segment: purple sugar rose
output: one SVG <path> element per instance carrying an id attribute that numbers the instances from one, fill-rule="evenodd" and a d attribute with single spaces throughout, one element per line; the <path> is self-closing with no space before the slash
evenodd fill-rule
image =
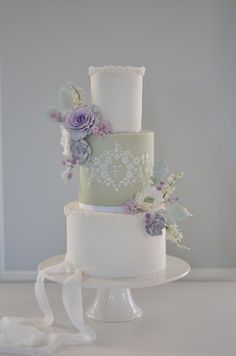
<path id="1" fill-rule="evenodd" d="M 84 138 L 92 133 L 92 129 L 97 125 L 99 121 L 100 115 L 98 108 L 94 106 L 83 105 L 78 107 L 71 111 L 66 115 L 65 122 L 65 126 L 70 130 L 71 138 L 76 141 Z"/>
<path id="2" fill-rule="evenodd" d="M 70 148 L 72 155 L 73 160 L 76 160 L 79 165 L 82 165 L 86 163 L 89 159 L 91 155 L 91 149 L 89 145 L 86 140 L 81 140 L 79 141 L 75 141 L 71 144 Z"/>
<path id="3" fill-rule="evenodd" d="M 165 218 L 160 214 L 156 212 L 152 215 L 149 213 L 145 215 L 145 224 L 146 222 L 145 228 L 148 234 L 153 235 L 151 236 L 161 235 L 163 230 L 165 226 Z"/>

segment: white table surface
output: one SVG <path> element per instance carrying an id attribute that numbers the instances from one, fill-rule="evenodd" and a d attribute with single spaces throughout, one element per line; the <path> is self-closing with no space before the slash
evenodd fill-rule
<path id="1" fill-rule="evenodd" d="M 97 334 L 97 340 L 95 345 L 83 346 L 68 348 L 56 353 L 59 356 L 139 356 L 176 356 L 219 356 L 236 356 L 236 282 L 211 282 L 207 283 L 177 282 L 168 285 L 133 290 L 134 297 L 144 312 L 144 317 L 131 322 L 115 323 L 105 323 L 87 320 L 88 324 L 94 328 Z M 0 283 L 0 317 L 5 315 L 32 316 L 41 315 L 34 297 L 32 283 Z M 47 290 L 58 324 L 69 325 L 60 299 L 61 293 L 59 285 L 48 283 Z M 95 291 L 87 289 L 83 291 L 85 307 L 89 306 L 93 299 Z"/>

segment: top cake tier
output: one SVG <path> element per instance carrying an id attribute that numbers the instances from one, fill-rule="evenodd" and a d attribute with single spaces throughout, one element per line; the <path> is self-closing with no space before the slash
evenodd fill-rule
<path id="1" fill-rule="evenodd" d="M 145 73 L 145 67 L 113 66 L 106 66 L 104 67 L 89 67 L 89 72 L 91 84 L 91 91 L 92 103 L 99 107 L 100 111 L 102 112 L 103 118 L 109 120 L 112 125 L 113 132 L 140 132 L 142 125 L 142 95 L 143 77 Z"/>

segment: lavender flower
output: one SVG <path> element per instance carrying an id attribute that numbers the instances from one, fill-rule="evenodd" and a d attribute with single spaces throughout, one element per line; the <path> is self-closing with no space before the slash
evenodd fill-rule
<path id="1" fill-rule="evenodd" d="M 170 205 L 178 203 L 179 199 L 179 197 L 169 197 L 166 202 L 167 203 L 171 204 Z"/>
<path id="2" fill-rule="evenodd" d="M 136 214 L 138 211 L 138 206 L 135 200 L 133 199 L 131 199 L 125 204 L 124 209 L 125 207 L 125 212 L 129 214 Z"/>
<path id="3" fill-rule="evenodd" d="M 86 163 L 89 159 L 91 155 L 91 149 L 89 145 L 86 140 L 81 140 L 79 141 L 73 141 L 70 147 L 70 148 L 72 155 L 73 160 L 76 160 L 79 165 L 82 165 Z"/>
<path id="4" fill-rule="evenodd" d="M 65 160 L 62 161 L 62 164 L 66 166 L 70 166 L 71 168 L 75 168 L 73 167 L 77 164 L 77 160 L 72 158 Z"/>
<path id="5" fill-rule="evenodd" d="M 92 130 L 92 134 L 96 135 L 96 136 L 101 138 L 112 132 L 111 125 L 109 121 L 105 120 L 101 120 L 98 124 L 99 125 L 94 126 Z"/>
<path id="6" fill-rule="evenodd" d="M 58 122 L 59 123 L 63 123 L 65 118 L 64 117 L 60 111 L 55 108 L 48 108 L 46 112 L 46 116 L 54 121 Z"/>
<path id="7" fill-rule="evenodd" d="M 78 107 L 67 114 L 65 120 L 65 126 L 70 130 L 71 138 L 76 141 L 84 138 L 92 133 L 92 129 L 98 124 L 100 116 L 100 114 L 96 106 L 90 106 L 84 105 L 79 107 Z"/>
<path id="8" fill-rule="evenodd" d="M 145 228 L 148 234 L 152 235 L 153 236 L 157 235 L 161 235 L 163 230 L 165 226 L 165 218 L 160 214 L 156 212 L 153 215 L 149 213 L 145 215 Z"/>
<path id="9" fill-rule="evenodd" d="M 150 225 L 152 222 L 152 214 L 151 213 L 147 213 L 145 216 L 145 223 L 146 225 Z"/>
<path id="10" fill-rule="evenodd" d="M 157 190 L 162 191 L 163 187 L 165 184 L 165 182 L 164 181 L 160 181 L 159 185 L 156 187 Z"/>
<path id="11" fill-rule="evenodd" d="M 66 186 L 70 180 L 73 176 L 73 168 L 74 170 L 76 163 L 77 165 L 77 160 L 73 159 L 74 158 L 70 158 L 66 160 L 63 160 L 63 162 L 62 162 L 65 167 L 66 165 L 66 167 L 65 171 L 61 174 L 62 177 L 65 182 Z"/>
<path id="12" fill-rule="evenodd" d="M 73 176 L 73 168 L 72 166 L 68 166 L 65 170 L 61 175 L 66 185 L 67 185 L 69 181 L 70 181 Z"/>

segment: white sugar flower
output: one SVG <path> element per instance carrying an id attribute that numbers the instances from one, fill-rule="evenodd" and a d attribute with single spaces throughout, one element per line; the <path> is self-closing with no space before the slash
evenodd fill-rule
<path id="1" fill-rule="evenodd" d="M 150 186 L 146 186 L 141 192 L 136 195 L 135 199 L 134 199 L 138 206 L 140 210 L 146 211 L 157 210 L 161 208 L 162 203 L 163 199 L 162 192 L 158 191 L 156 187 Z"/>
<path id="2" fill-rule="evenodd" d="M 71 152 L 70 151 L 70 143 L 71 145 L 70 135 L 69 131 L 66 129 L 61 125 L 61 134 L 62 134 L 61 138 L 60 143 L 62 146 L 64 150 L 62 154 L 67 157 L 70 156 Z"/>

